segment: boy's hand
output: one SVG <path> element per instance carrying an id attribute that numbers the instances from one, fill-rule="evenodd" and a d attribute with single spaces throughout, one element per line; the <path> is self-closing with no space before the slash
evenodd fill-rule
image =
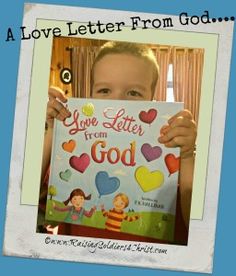
<path id="1" fill-rule="evenodd" d="M 47 110 L 46 121 L 49 128 L 53 128 L 53 124 L 54 118 L 55 118 L 61 121 L 65 120 L 65 119 L 71 115 L 71 114 L 68 109 L 66 109 L 62 103 L 66 103 L 67 101 L 66 96 L 65 98 L 64 93 L 60 88 L 56 87 L 50 87 L 48 92 L 49 100 L 47 106 Z"/>
<path id="2" fill-rule="evenodd" d="M 191 112 L 187 110 L 183 110 L 172 117 L 168 121 L 168 125 L 165 125 L 161 128 L 160 133 L 161 136 L 158 139 L 159 142 L 163 144 L 167 147 L 180 147 L 180 151 L 181 159 L 192 157 L 195 148 L 195 144 L 197 133 L 195 120 L 194 122 Z"/>
<path id="3" fill-rule="evenodd" d="M 193 119 L 191 112 L 187 110 L 183 110 L 168 120 L 168 125 L 163 126 L 160 131 L 160 137 L 158 138 L 159 142 L 164 144 L 167 147 L 180 147 L 180 169 L 178 182 L 180 191 L 180 205 L 181 211 L 186 227 L 188 228 L 190 216 L 191 198 L 193 181 L 194 161 L 194 156 L 195 142 L 197 134 L 196 125 L 195 121 Z"/>

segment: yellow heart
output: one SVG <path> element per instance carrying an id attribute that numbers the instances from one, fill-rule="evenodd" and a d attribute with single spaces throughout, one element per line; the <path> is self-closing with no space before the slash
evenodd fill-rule
<path id="1" fill-rule="evenodd" d="M 89 103 L 87 104 L 82 107 L 82 111 L 85 116 L 92 116 L 94 112 L 94 105 L 91 103 Z"/>
<path id="2" fill-rule="evenodd" d="M 158 188 L 163 184 L 164 180 L 164 176 L 162 172 L 157 170 L 152 172 L 150 172 L 145 166 L 141 166 L 137 168 L 135 172 L 135 176 L 136 180 L 144 192 L 148 192 L 150 191 Z"/>

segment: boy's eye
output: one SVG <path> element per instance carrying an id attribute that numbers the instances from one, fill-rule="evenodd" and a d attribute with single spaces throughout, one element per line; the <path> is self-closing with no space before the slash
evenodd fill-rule
<path id="1" fill-rule="evenodd" d="M 141 97 L 142 98 L 143 97 L 142 93 L 139 92 L 135 90 L 131 90 L 127 92 L 127 95 L 133 97 Z"/>
<path id="2" fill-rule="evenodd" d="M 99 94 L 109 94 L 110 92 L 110 90 L 106 88 L 101 88 L 103 89 L 100 89 L 96 92 Z"/>

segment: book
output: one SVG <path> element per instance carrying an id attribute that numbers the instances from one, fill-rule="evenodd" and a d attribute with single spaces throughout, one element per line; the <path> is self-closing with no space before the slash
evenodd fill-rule
<path id="1" fill-rule="evenodd" d="M 104 231 L 111 233 L 114 240 L 121 234 L 138 237 L 145 237 L 155 239 L 159 241 L 173 241 L 174 235 L 180 153 L 179 148 L 168 148 L 158 142 L 161 127 L 168 124 L 168 119 L 183 109 L 183 103 L 130 101 L 80 99 L 70 98 L 66 104 L 71 113 L 71 117 L 62 122 L 55 120 L 54 125 L 53 141 L 45 219 L 47 220 L 83 226 L 87 229 L 95 229 L 95 234 Z"/>

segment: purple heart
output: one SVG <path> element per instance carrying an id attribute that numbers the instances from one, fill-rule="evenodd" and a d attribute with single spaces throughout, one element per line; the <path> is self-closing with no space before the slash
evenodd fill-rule
<path id="1" fill-rule="evenodd" d="M 146 160 L 149 162 L 159 158 L 160 157 L 162 153 L 162 149 L 158 146 L 156 146 L 152 147 L 150 144 L 146 143 L 142 145 L 141 150 L 142 153 Z"/>

